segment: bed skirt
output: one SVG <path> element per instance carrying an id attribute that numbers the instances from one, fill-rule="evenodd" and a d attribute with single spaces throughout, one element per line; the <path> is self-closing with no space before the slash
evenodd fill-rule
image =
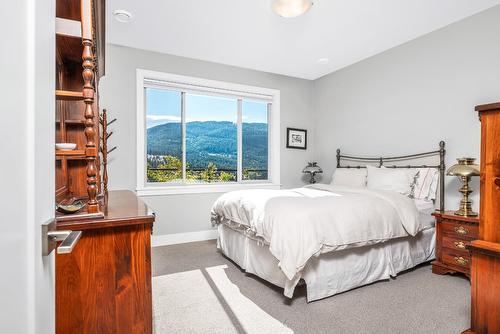
<path id="1" fill-rule="evenodd" d="M 435 241 L 435 228 L 431 227 L 421 232 L 414 237 L 408 237 L 395 239 L 374 245 L 327 253 L 310 259 L 302 272 L 301 278 L 305 281 L 307 288 L 307 301 L 309 302 L 331 296 L 351 289 L 395 276 L 400 272 L 434 259 Z M 253 274 L 273 284 L 286 289 L 291 286 L 295 287 L 296 282 L 290 282 L 278 267 L 278 261 L 270 252 L 268 246 L 264 243 L 224 224 L 219 224 L 217 246 L 223 254 L 232 260 L 248 273 Z"/>

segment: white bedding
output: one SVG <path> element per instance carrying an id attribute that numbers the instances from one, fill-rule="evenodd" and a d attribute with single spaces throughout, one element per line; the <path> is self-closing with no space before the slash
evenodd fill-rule
<path id="1" fill-rule="evenodd" d="M 324 298 L 364 285 L 395 276 L 400 272 L 414 267 L 419 264 L 434 259 L 435 239 L 435 228 L 429 227 L 414 237 L 398 238 L 380 244 L 324 254 L 310 259 L 302 272 L 302 278 L 306 284 L 308 302 Z M 218 248 L 244 270 L 286 290 L 290 283 L 278 266 L 278 262 L 270 252 L 268 247 L 246 236 L 236 229 L 231 228 L 225 224 L 220 224 L 218 228 Z"/>
<path id="2" fill-rule="evenodd" d="M 280 268 L 288 280 L 284 295 L 291 297 L 295 286 L 301 277 L 301 272 L 311 257 L 334 251 L 370 245 L 401 237 L 414 236 L 425 228 L 428 223 L 422 221 L 414 201 L 407 197 L 394 192 L 341 187 L 321 184 L 289 190 L 249 190 L 226 193 L 217 200 L 212 209 L 213 223 L 217 225 L 229 222 L 238 224 L 269 244 L 269 251 L 278 261 Z"/>

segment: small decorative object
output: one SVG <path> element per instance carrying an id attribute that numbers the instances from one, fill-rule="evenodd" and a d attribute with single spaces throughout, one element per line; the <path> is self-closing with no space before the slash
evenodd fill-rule
<path id="1" fill-rule="evenodd" d="M 62 213 L 67 214 L 71 214 L 75 213 L 85 207 L 85 204 L 80 200 L 76 200 L 69 204 L 63 204 L 61 203 L 56 206 L 56 210 Z"/>
<path id="2" fill-rule="evenodd" d="M 315 176 L 316 174 L 320 174 L 323 172 L 321 168 L 317 165 L 317 162 L 308 162 L 308 165 L 304 168 L 302 172 L 308 174 L 310 174 L 310 181 L 308 181 L 312 184 L 316 183 Z"/>
<path id="3" fill-rule="evenodd" d="M 288 148 L 301 149 L 307 149 L 307 130 L 298 129 L 292 128 L 287 128 L 287 143 L 286 147 Z"/>
<path id="4" fill-rule="evenodd" d="M 480 170 L 478 165 L 474 164 L 475 158 L 466 158 L 457 158 L 458 163 L 450 167 L 447 172 L 447 175 L 453 176 L 457 176 L 463 182 L 463 186 L 458 191 L 462 193 L 463 197 L 461 201 L 459 210 L 455 211 L 455 215 L 463 216 L 467 217 L 468 216 L 473 217 L 478 216 L 478 213 L 472 211 L 471 202 L 469 199 L 469 195 L 474 191 L 469 187 L 469 183 L 472 176 L 480 176 Z"/>
<path id="5" fill-rule="evenodd" d="M 73 143 L 56 143 L 55 146 L 57 150 L 74 150 L 76 148 L 77 144 Z"/>

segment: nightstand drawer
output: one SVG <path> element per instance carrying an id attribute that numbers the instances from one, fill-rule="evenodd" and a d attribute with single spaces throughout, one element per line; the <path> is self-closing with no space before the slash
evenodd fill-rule
<path id="1" fill-rule="evenodd" d="M 442 261 L 446 264 L 457 268 L 461 268 L 464 270 L 469 270 L 470 268 L 470 256 L 465 254 L 463 254 L 460 252 L 451 251 L 447 249 L 443 249 L 442 252 Z"/>
<path id="2" fill-rule="evenodd" d="M 479 217 L 463 217 L 455 215 L 454 212 L 448 211 L 446 212 L 436 212 L 433 214 L 436 218 L 436 261 L 433 262 L 433 273 L 439 274 L 454 273 L 458 272 L 469 276 L 471 265 L 471 256 L 467 248 L 471 241 L 478 239 L 479 233 Z"/>
<path id="3" fill-rule="evenodd" d="M 454 235 L 453 237 L 447 236 L 443 236 L 442 241 L 442 247 L 454 250 L 467 255 L 469 254 L 468 249 L 467 251 L 466 246 L 470 244 L 470 241 L 459 239 L 457 239 Z"/>
<path id="4" fill-rule="evenodd" d="M 479 230 L 477 225 L 473 225 L 454 221 L 448 221 L 444 220 L 440 223 L 442 224 L 442 229 L 443 233 L 451 236 L 456 237 L 467 240 L 473 240 L 478 238 Z"/>

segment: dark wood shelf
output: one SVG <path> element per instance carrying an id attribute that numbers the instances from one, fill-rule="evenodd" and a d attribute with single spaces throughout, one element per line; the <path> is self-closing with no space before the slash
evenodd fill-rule
<path id="1" fill-rule="evenodd" d="M 85 125 L 85 121 L 84 120 L 68 119 L 64 121 L 65 124 L 72 125 Z M 61 122 L 60 120 L 56 120 L 56 123 L 60 123 Z"/>
<path id="2" fill-rule="evenodd" d="M 83 100 L 83 92 L 71 91 L 60 90 L 56 90 L 55 94 L 56 96 L 56 100 L 61 100 L 72 101 Z"/>
<path id="3" fill-rule="evenodd" d="M 56 150 L 56 156 L 81 156 L 85 157 L 85 151 L 83 150 Z"/>
<path id="4" fill-rule="evenodd" d="M 67 160 L 85 160 L 87 157 L 83 155 L 69 155 L 61 156 L 63 155 L 60 155 L 56 156 L 56 161 L 62 160 L 63 158 Z"/>

